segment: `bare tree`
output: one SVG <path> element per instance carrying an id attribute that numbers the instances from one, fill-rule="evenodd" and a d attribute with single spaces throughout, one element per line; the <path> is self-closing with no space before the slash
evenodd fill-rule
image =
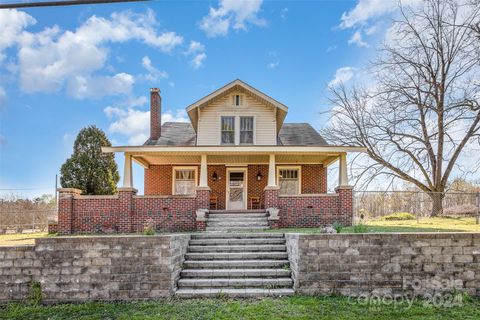
<path id="1" fill-rule="evenodd" d="M 424 0 L 423 6 L 405 7 L 400 4 L 400 18 L 393 22 L 379 51 L 378 57 L 372 66 L 371 81 L 362 87 L 355 85 L 348 87 L 342 84 L 330 88 L 332 109 L 332 117 L 323 134 L 333 142 L 366 147 L 368 156 L 374 160 L 365 165 L 357 167 L 356 178 L 368 181 L 383 174 L 389 178 L 406 180 L 431 195 L 433 202 L 432 216 L 443 212 L 442 201 L 448 181 L 462 154 L 476 142 L 480 135 L 480 77 L 478 41 L 474 27 L 479 23 L 480 7 L 471 2 L 463 2 L 452 0 Z M 473 160 L 480 160 L 480 153 L 476 153 Z"/>

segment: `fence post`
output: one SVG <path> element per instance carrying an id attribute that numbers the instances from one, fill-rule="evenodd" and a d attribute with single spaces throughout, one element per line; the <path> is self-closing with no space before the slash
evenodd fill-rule
<path id="1" fill-rule="evenodd" d="M 476 196 L 476 224 L 479 224 L 480 222 L 480 193 L 477 193 Z"/>

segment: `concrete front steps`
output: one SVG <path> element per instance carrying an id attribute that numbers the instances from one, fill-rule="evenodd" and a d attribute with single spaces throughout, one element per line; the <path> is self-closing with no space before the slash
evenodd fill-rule
<path id="1" fill-rule="evenodd" d="M 223 296 L 238 297 L 284 296 L 293 294 L 293 283 L 283 234 L 269 233 L 207 233 L 192 235 L 178 284 L 177 297 L 187 298 L 200 297 L 219 297 Z"/>
<path id="2" fill-rule="evenodd" d="M 211 210 L 207 220 L 206 232 L 229 232 L 262 231 L 269 228 L 267 217 L 265 210 L 251 210 L 235 211 L 215 210 Z"/>

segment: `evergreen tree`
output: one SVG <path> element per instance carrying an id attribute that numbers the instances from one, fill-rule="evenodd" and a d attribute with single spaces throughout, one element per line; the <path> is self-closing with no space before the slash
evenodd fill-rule
<path id="1" fill-rule="evenodd" d="M 91 195 L 104 195 L 115 194 L 117 190 L 116 186 L 120 178 L 116 164 L 112 153 L 102 153 L 101 147 L 112 146 L 106 135 L 103 131 L 95 126 L 90 126 L 81 130 L 77 136 L 74 145 L 74 150 L 72 156 L 61 166 L 61 176 L 60 180 L 62 188 L 76 188 L 82 190 L 82 194 Z"/>

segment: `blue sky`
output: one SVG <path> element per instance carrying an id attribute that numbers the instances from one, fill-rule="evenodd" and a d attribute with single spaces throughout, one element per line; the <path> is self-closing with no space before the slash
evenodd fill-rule
<path id="1" fill-rule="evenodd" d="M 327 110 L 326 85 L 332 81 L 349 81 L 375 54 L 374 49 L 382 37 L 395 1 L 362 0 L 341 1 L 159 1 L 103 5 L 93 5 L 0 11 L 0 189 L 33 189 L 13 191 L 25 195 L 52 193 L 55 175 L 71 152 L 76 133 L 83 127 L 93 124 L 103 129 L 115 145 L 142 144 L 148 130 L 148 93 L 150 87 L 160 87 L 162 92 L 164 119 L 186 120 L 184 107 L 237 77 L 243 80 L 289 106 L 288 122 L 309 122 L 319 130 L 326 119 L 319 114 Z M 138 166 L 135 170 L 134 185 L 141 189 L 143 172 Z M 123 164 L 119 158 L 120 173 Z"/>

